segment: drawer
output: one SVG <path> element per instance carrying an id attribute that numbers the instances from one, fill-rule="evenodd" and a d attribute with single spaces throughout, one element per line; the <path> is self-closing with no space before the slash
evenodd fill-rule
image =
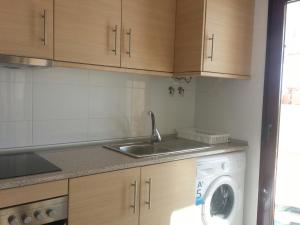
<path id="1" fill-rule="evenodd" d="M 62 181 L 57 181 L 27 186 L 15 188 L 0 190 L 0 208 L 3 208 L 11 206 L 16 205 L 47 199 L 54 198 L 60 196 L 67 195 L 68 193 L 68 180 L 60 180 Z"/>

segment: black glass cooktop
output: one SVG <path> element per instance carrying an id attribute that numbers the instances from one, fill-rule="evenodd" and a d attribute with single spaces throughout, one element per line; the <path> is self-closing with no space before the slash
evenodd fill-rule
<path id="1" fill-rule="evenodd" d="M 62 170 L 45 159 L 36 154 L 32 152 L 29 153 L 20 153 L 14 154 L 0 155 L 0 179 L 4 179 L 17 177 L 44 173 L 60 171 Z"/>

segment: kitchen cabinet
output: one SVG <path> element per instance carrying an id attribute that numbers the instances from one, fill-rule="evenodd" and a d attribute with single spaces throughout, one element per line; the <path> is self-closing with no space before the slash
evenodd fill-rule
<path id="1" fill-rule="evenodd" d="M 139 200 L 138 191 L 140 180 L 140 168 L 130 169 L 106 173 L 95 175 L 72 179 L 70 180 L 69 193 L 69 225 L 80 225 L 84 224 L 95 225 L 138 225 L 138 221 L 139 209 L 138 204 Z"/>
<path id="2" fill-rule="evenodd" d="M 9 0 L 0 0 L 0 42 L 0 54 L 31 57 L 36 58 L 53 59 L 53 1 L 51 0 Z"/>
<path id="3" fill-rule="evenodd" d="M 123 29 L 122 42 L 121 65 L 125 68 L 169 72 L 173 72 L 175 25 L 176 0 L 129 0 L 127 1 L 122 1 L 122 31 Z"/>
<path id="4" fill-rule="evenodd" d="M 140 225 L 170 225 L 173 214 L 182 209 L 193 205 L 194 201 L 196 170 L 195 160 L 184 160 L 156 165 L 142 167 L 141 172 L 141 192 L 140 221 Z"/>
<path id="5" fill-rule="evenodd" d="M 177 0 L 176 25 L 175 60 L 175 67 L 174 65 L 175 74 L 181 74 L 181 75 L 194 73 L 204 76 L 235 78 L 246 78 L 250 76 L 252 41 L 253 7 L 254 3 L 253 0 L 197 0 Z"/>
<path id="6" fill-rule="evenodd" d="M 54 59 L 54 66 L 92 69 L 108 71 L 142 73 L 169 76 L 173 74 L 178 75 L 195 75 L 244 79 L 249 78 L 250 74 L 252 43 L 253 0 L 123 0 L 9 0 L 0 0 L 0 54 L 46 59 Z"/>
<path id="7" fill-rule="evenodd" d="M 121 224 L 126 225 L 149 225 L 147 224 L 166 225 L 171 224 L 172 214 L 179 210 L 194 204 L 194 196 L 196 172 L 195 160 L 191 159 L 142 167 L 111 172 L 71 179 L 69 185 L 69 225 L 76 225 L 86 224 L 93 225 L 117 225 Z"/>
<path id="8" fill-rule="evenodd" d="M 120 67 L 120 41 L 121 19 L 121 0 L 55 0 L 55 35 L 54 37 L 55 41 L 54 56 L 55 60 L 70 62 Z"/>
<path id="9" fill-rule="evenodd" d="M 169 72 L 173 71 L 176 0 L 132 0 L 128 1 L 114 0 L 55 0 L 55 49 L 54 54 L 55 60 L 69 62 L 97 65 L 119 67 L 126 69 L 133 69 Z"/>

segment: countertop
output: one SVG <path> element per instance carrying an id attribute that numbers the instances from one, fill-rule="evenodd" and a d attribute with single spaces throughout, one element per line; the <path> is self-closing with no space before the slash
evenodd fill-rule
<path id="1" fill-rule="evenodd" d="M 104 148 L 102 144 L 97 144 L 82 146 L 64 147 L 60 148 L 36 151 L 37 154 L 51 162 L 63 170 L 58 172 L 27 176 L 9 179 L 0 180 L 0 190 L 47 182 L 60 180 L 106 172 L 155 164 L 179 160 L 200 157 L 217 154 L 246 150 L 248 146 L 246 141 L 232 140 L 230 143 L 214 145 L 210 148 L 192 152 L 186 153 L 139 158 L 134 158 L 115 151 Z"/>

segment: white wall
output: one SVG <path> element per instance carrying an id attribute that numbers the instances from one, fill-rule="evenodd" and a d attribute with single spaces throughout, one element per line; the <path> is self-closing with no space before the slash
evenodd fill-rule
<path id="1" fill-rule="evenodd" d="M 169 78 L 101 72 L 82 70 L 56 68 L 42 69 L 14 69 L 0 68 L 0 148 L 7 148 L 40 145 L 99 140 L 150 135 L 150 120 L 147 115 L 148 110 L 153 110 L 156 114 L 158 126 L 162 134 L 174 133 L 174 129 L 194 125 L 195 99 L 196 82 L 194 81 L 188 85 L 184 83 L 178 83 Z M 171 84 L 176 89 L 180 86 L 185 87 L 185 97 L 175 94 L 172 98 L 168 93 L 168 88 Z"/>
<path id="2" fill-rule="evenodd" d="M 247 166 L 244 215 L 244 225 L 255 225 L 256 223 L 259 167 L 260 147 L 261 123 L 262 110 L 263 88 L 266 43 L 267 21 L 267 0 L 256 0 L 255 11 L 254 32 L 252 66 L 252 80 L 246 81 L 212 79 L 198 79 L 197 83 L 196 110 L 196 121 L 197 127 L 224 131 L 231 133 L 233 137 L 242 139 L 248 141 L 250 146 L 247 152 Z"/>

